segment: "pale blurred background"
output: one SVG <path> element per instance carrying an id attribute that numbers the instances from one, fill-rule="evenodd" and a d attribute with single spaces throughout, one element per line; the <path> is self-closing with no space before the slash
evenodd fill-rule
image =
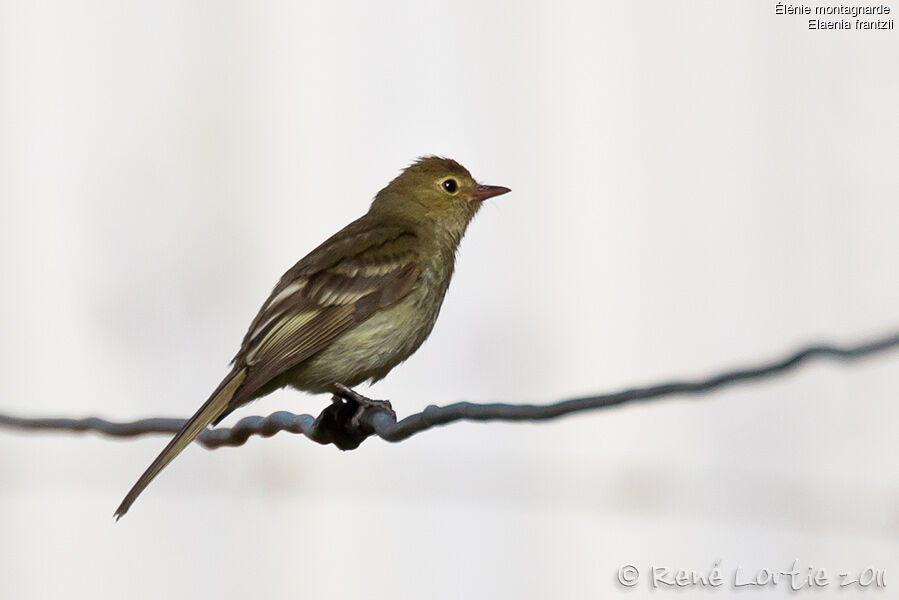
<path id="1" fill-rule="evenodd" d="M 481 211 L 462 245 L 457 273 L 432 337 L 415 356 L 366 394 L 391 399 L 401 416 L 455 400 L 540 402 L 705 374 L 778 356 L 811 340 L 851 342 L 899 327 L 899 174 L 899 38 L 896 31 L 807 31 L 804 19 L 774 16 L 774 2 L 284 2 L 4 2 L 0 4 L 0 272 L 3 276 L 0 411 L 25 416 L 188 416 L 218 383 L 254 314 L 282 272 L 331 233 L 364 212 L 374 194 L 416 156 L 433 153 L 456 157 L 481 181 L 513 188 Z M 596 412 L 541 425 L 456 423 L 393 445 L 374 438 L 348 454 L 287 434 L 213 452 L 191 447 L 154 483 L 120 524 L 111 517 L 121 497 L 166 441 L 162 436 L 119 441 L 97 437 L 0 431 L 0 598 L 533 598 L 662 597 L 644 581 L 628 591 L 615 582 L 623 564 L 707 570 L 720 558 L 723 574 L 813 566 L 831 575 L 872 566 L 886 572 L 887 596 L 899 573 L 899 353 L 850 366 L 819 362 L 783 379 L 730 389 L 699 400 L 683 398 Z M 316 414 L 329 400 L 284 390 L 238 412 L 228 420 L 282 409 Z M 714 591 L 689 590 L 676 597 L 729 597 L 730 585 Z M 749 595 L 787 597 L 783 586 Z M 834 583 L 820 597 L 840 594 Z"/>

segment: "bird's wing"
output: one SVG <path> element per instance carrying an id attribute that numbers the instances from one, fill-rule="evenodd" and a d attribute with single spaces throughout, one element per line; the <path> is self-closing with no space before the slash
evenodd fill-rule
<path id="1" fill-rule="evenodd" d="M 285 274 L 252 324 L 237 355 L 233 369 L 209 399 L 189 420 L 136 482 L 116 511 L 116 518 L 120 518 L 157 474 L 201 433 L 209 423 L 217 423 L 234 409 L 250 400 L 262 386 L 323 348 L 346 329 L 370 316 L 373 312 L 400 299 L 411 291 L 418 277 L 414 234 L 397 226 L 373 226 L 364 218 L 350 225 L 307 256 Z"/>
<path id="2" fill-rule="evenodd" d="M 313 252 L 285 274 L 251 325 L 235 361 L 249 370 L 235 403 L 245 403 L 260 387 L 322 349 L 348 328 L 366 319 L 377 310 L 392 304 L 410 292 L 418 277 L 415 235 L 408 230 L 394 226 L 357 226 L 358 221 Z"/>

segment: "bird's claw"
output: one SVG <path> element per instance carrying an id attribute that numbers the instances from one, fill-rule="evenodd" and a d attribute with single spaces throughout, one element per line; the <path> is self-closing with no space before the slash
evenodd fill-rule
<path id="1" fill-rule="evenodd" d="M 342 399 L 349 403 L 356 405 L 356 409 L 350 420 L 350 426 L 359 430 L 362 425 L 362 418 L 367 410 L 373 408 L 379 411 L 388 413 L 395 422 L 396 420 L 396 414 L 388 400 L 376 400 L 365 397 L 347 386 L 340 384 L 333 385 L 337 391 L 335 398 Z"/>

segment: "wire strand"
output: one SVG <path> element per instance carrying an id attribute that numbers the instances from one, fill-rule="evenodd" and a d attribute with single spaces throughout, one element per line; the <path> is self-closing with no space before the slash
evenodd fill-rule
<path id="1" fill-rule="evenodd" d="M 495 403 L 485 404 L 460 402 L 444 406 L 429 405 L 424 410 L 397 421 L 390 410 L 378 405 L 360 406 L 337 399 L 318 416 L 278 411 L 265 417 L 253 416 L 242 418 L 234 426 L 208 429 L 201 434 L 197 441 L 208 449 L 242 445 L 252 436 L 270 437 L 282 431 L 304 435 L 317 443 L 327 444 L 331 443 L 344 450 L 354 449 L 372 434 L 391 442 L 399 442 L 428 429 L 458 421 L 543 421 L 576 413 L 631 403 L 681 395 L 700 395 L 737 383 L 755 381 L 783 374 L 814 359 L 854 361 L 899 347 L 899 332 L 873 340 L 853 345 L 816 344 L 802 348 L 783 358 L 754 366 L 730 370 L 702 379 L 669 382 L 645 387 L 637 387 L 612 393 L 569 399 L 547 405 Z M 96 417 L 79 419 L 67 418 L 26 418 L 0 414 L 0 426 L 23 430 L 93 432 L 112 437 L 126 438 L 150 434 L 173 434 L 178 432 L 187 420 L 176 418 L 150 418 L 127 422 L 115 422 Z"/>

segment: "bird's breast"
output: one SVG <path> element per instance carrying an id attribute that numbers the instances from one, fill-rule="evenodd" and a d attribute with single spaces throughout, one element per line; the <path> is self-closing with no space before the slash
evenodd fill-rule
<path id="1" fill-rule="evenodd" d="M 440 268 L 446 262 L 422 260 L 419 278 L 412 290 L 394 304 L 378 310 L 365 320 L 340 335 L 326 348 L 306 361 L 296 369 L 292 384 L 299 389 L 318 392 L 325 391 L 335 382 L 353 386 L 367 380 L 379 380 L 418 349 L 431 332 L 438 316 L 452 273 L 452 266 Z"/>

